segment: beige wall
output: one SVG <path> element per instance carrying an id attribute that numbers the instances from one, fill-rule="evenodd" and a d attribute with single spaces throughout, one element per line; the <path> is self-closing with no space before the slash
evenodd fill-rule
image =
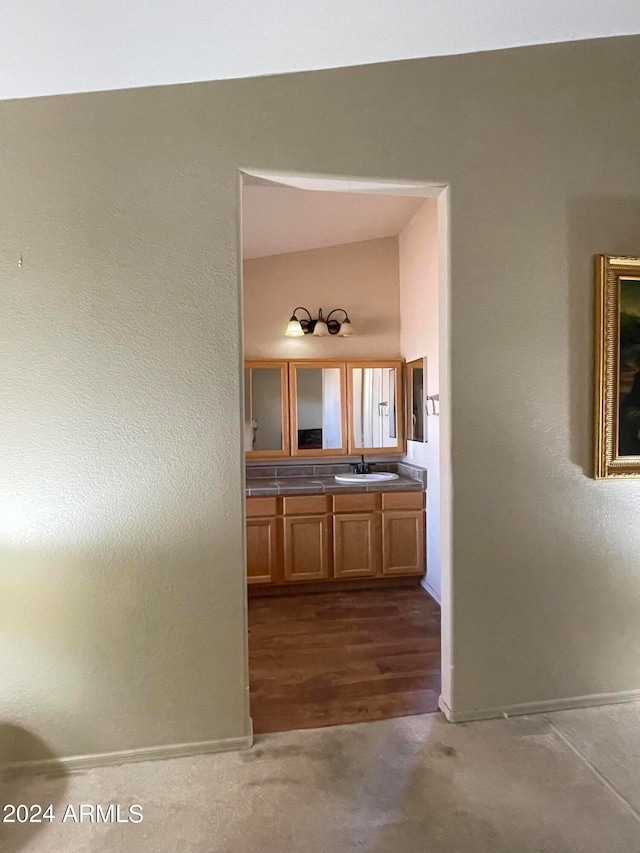
<path id="1" fill-rule="evenodd" d="M 244 348 L 247 358 L 398 358 L 400 353 L 400 326 L 397 236 L 248 260 L 243 265 Z M 284 332 L 292 311 L 298 306 L 305 306 L 316 319 L 319 307 L 325 315 L 334 308 L 344 308 L 350 316 L 356 334 L 349 339 L 336 336 L 293 338 L 284 337 Z M 341 320 L 344 315 L 337 313 L 336 318 Z"/>
<path id="2" fill-rule="evenodd" d="M 439 394 L 440 383 L 439 370 L 439 277 L 438 204 L 435 199 L 428 199 L 421 206 L 399 236 L 400 302 L 401 310 L 401 353 L 407 362 L 427 356 L 427 372 L 425 393 L 429 395 Z M 427 573 L 425 581 L 428 589 L 437 599 L 441 599 L 440 508 L 440 416 L 430 416 L 425 419 L 425 442 L 407 442 L 407 460 L 427 468 L 428 474 L 427 503 Z"/>
<path id="3" fill-rule="evenodd" d="M 248 728 L 244 612 L 237 167 L 440 181 L 451 185 L 451 337 L 453 481 L 453 686 L 446 699 L 459 711 L 640 688 L 637 627 L 640 621 L 640 482 L 595 482 L 591 478 L 592 255 L 597 251 L 640 254 L 640 173 L 638 169 L 640 38 L 632 37 L 257 79 L 1 103 L 0 107 L 1 439 L 1 719 L 34 731 L 59 755 L 244 735 Z"/>

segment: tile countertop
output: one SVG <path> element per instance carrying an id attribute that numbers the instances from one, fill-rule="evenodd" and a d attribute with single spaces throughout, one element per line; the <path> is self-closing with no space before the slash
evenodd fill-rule
<path id="1" fill-rule="evenodd" d="M 333 475 L 288 476 L 275 479 L 271 479 L 260 477 L 252 478 L 248 469 L 246 484 L 246 496 L 255 496 L 313 494 L 327 494 L 349 492 L 408 491 L 421 491 L 425 488 L 421 481 L 400 474 L 398 479 L 375 482 L 365 482 L 349 484 L 336 481 Z"/>

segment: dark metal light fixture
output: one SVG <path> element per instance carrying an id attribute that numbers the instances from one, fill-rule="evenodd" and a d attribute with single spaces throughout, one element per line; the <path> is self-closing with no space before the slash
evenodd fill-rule
<path id="1" fill-rule="evenodd" d="M 303 307 L 298 307 L 293 312 L 286 329 L 285 335 L 291 337 L 300 337 L 307 334 L 312 334 L 316 336 L 337 335 L 343 337 L 349 337 L 355 334 L 347 312 L 343 309 L 338 308 L 330 311 L 325 320 L 322 313 L 322 309 L 318 309 L 318 319 L 313 319 L 309 311 Z M 331 316 L 337 312 L 344 313 L 344 318 L 341 322 Z M 296 311 L 303 311 L 308 316 L 298 320 L 296 315 Z"/>

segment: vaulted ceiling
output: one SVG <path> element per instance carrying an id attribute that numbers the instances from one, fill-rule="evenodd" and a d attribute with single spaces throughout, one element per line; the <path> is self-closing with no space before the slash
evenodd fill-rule
<path id="1" fill-rule="evenodd" d="M 471 52 L 542 43 L 559 42 L 640 32 L 640 0 L 391 0 L 188 0 L 84 0 L 0 0 L 0 99 L 233 78 L 327 68 L 420 57 Z"/>
<path id="2" fill-rule="evenodd" d="M 348 193 L 318 192 L 279 187 L 245 186 L 243 192 L 242 219 L 243 255 L 246 259 L 398 235 L 424 201 L 424 198 Z"/>

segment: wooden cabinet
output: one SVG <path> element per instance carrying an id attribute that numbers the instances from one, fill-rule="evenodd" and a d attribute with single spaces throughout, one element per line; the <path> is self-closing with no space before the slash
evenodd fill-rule
<path id="1" fill-rule="evenodd" d="M 368 360 L 352 361 L 307 359 L 296 361 L 283 360 L 245 361 L 244 433 L 247 459 L 277 459 L 281 457 L 335 457 L 347 455 L 396 455 L 405 453 L 403 378 L 404 362 L 397 360 L 388 361 Z"/>
<path id="2" fill-rule="evenodd" d="M 291 455 L 320 457 L 345 455 L 347 451 L 347 419 L 345 366 L 344 362 L 310 360 L 289 363 Z"/>
<path id="3" fill-rule="evenodd" d="M 276 518 L 247 518 L 247 579 L 249 584 L 264 583 L 274 583 L 277 579 L 278 556 L 277 535 L 278 522 Z"/>
<path id="4" fill-rule="evenodd" d="M 324 580 L 330 578 L 329 537 L 329 515 L 311 515 L 309 516 L 287 516 L 284 520 L 284 580 L 289 581 L 311 581 Z"/>
<path id="5" fill-rule="evenodd" d="M 374 577 L 378 572 L 380 552 L 379 543 L 380 536 L 379 529 L 379 513 L 362 513 L 333 515 L 334 573 L 334 578 L 341 578 Z"/>
<path id="6" fill-rule="evenodd" d="M 273 583 L 279 581 L 280 547 L 280 538 L 278 534 L 281 521 L 277 516 L 278 510 L 277 498 L 272 497 L 247 498 L 247 579 L 249 584 L 258 584 Z"/>
<path id="7" fill-rule="evenodd" d="M 289 384 L 287 363 L 280 361 L 246 361 L 244 376 L 244 421 L 246 456 L 252 459 L 274 459 L 291 456 L 289 410 Z"/>
<path id="8" fill-rule="evenodd" d="M 424 492 L 397 492 L 382 493 L 382 576 L 425 574 L 425 537 Z"/>
<path id="9" fill-rule="evenodd" d="M 382 572 L 383 576 L 423 574 L 425 570 L 424 559 L 424 512 L 420 510 L 397 510 L 382 512 Z"/>
<path id="10" fill-rule="evenodd" d="M 347 363 L 347 390 L 349 435 L 348 454 L 364 455 L 385 454 L 405 454 L 403 375 L 403 361 L 359 361 Z"/>
<path id="11" fill-rule="evenodd" d="M 329 503 L 328 496 L 321 494 L 316 495 L 291 495 L 283 498 L 283 511 L 285 515 L 310 515 L 323 514 L 329 512 Z"/>
<path id="12" fill-rule="evenodd" d="M 249 584 L 278 584 L 423 575 L 425 570 L 425 535 L 424 492 L 396 492 L 343 493 L 330 496 L 324 494 L 257 497 L 247 498 L 247 574 Z"/>
<path id="13" fill-rule="evenodd" d="M 423 442 L 427 441 L 427 398 L 426 394 L 427 380 L 427 357 L 422 357 L 406 364 L 405 394 L 406 400 L 406 431 L 408 440 Z"/>
<path id="14" fill-rule="evenodd" d="M 382 493 L 382 507 L 383 511 L 392 510 L 424 510 L 425 493 L 421 491 L 413 491 L 409 492 L 397 491 L 392 492 Z"/>
<path id="15" fill-rule="evenodd" d="M 264 497 L 249 497 L 246 501 L 246 512 L 248 518 L 261 517 L 274 517 L 278 515 L 278 499 L 274 496 L 268 496 Z"/>

